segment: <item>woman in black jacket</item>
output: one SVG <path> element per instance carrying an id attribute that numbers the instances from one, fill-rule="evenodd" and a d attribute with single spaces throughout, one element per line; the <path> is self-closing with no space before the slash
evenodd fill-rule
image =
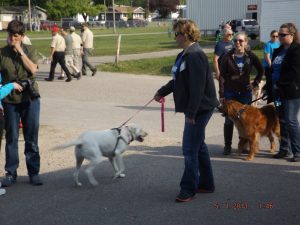
<path id="1" fill-rule="evenodd" d="M 214 83 L 207 58 L 198 43 L 200 32 L 194 22 L 190 20 L 179 20 L 172 26 L 175 34 L 175 39 L 179 47 L 183 48 L 183 51 L 177 56 L 175 64 L 172 69 L 173 77 L 167 84 L 158 90 L 154 97 L 156 101 L 160 101 L 162 97 L 167 95 L 173 92 L 176 112 L 181 112 L 185 114 L 185 121 L 182 148 L 185 164 L 185 169 L 180 184 L 181 188 L 180 192 L 176 198 L 176 202 L 186 202 L 191 201 L 195 193 L 213 193 L 215 188 L 212 169 L 208 149 L 205 143 L 205 129 L 207 124 L 213 113 L 214 108 L 218 105 Z"/>
<path id="2" fill-rule="evenodd" d="M 281 139 L 279 152 L 273 158 L 284 158 L 293 153 L 292 162 L 298 161 L 300 156 L 300 127 L 299 123 L 300 99 L 300 42 L 296 26 L 292 23 L 286 23 L 281 26 L 279 32 L 279 38 L 281 45 L 278 49 L 275 50 L 272 59 L 272 65 L 271 70 L 272 78 L 266 82 L 272 83 L 265 86 L 273 88 L 268 90 L 269 102 L 273 99 L 280 119 Z"/>

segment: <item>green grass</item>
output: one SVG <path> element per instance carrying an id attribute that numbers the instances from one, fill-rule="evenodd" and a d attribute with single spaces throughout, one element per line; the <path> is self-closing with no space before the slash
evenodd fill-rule
<path id="1" fill-rule="evenodd" d="M 147 52 L 160 51 L 177 48 L 173 36 L 173 34 L 169 35 L 168 30 L 172 27 L 168 26 L 158 27 L 152 26 L 148 26 L 143 28 L 123 28 L 117 29 L 117 33 L 122 34 L 120 54 L 133 54 Z M 114 34 L 112 29 L 101 28 L 103 29 L 92 29 L 95 36 L 94 41 L 94 47 L 93 56 L 99 56 L 116 55 L 117 39 L 118 34 Z M 45 56 L 49 56 L 50 50 L 51 35 L 50 31 L 42 31 L 40 32 L 29 32 L 25 33 L 31 38 L 31 41 L 35 48 Z M 200 42 L 202 46 L 206 45 L 210 45 L 214 44 L 214 39 L 210 38 L 205 38 Z M 0 39 L 4 39 L 7 37 L 7 33 L 3 30 L 0 34 Z M 0 41 L 0 47 L 5 46 L 5 41 Z M 47 38 L 49 39 L 42 39 Z"/>
<path id="2" fill-rule="evenodd" d="M 174 63 L 176 56 L 172 56 L 170 57 L 166 57 L 151 59 L 134 60 L 126 61 L 122 61 L 117 64 L 119 65 L 117 65 L 113 63 L 109 63 L 103 64 L 97 67 L 102 71 L 111 72 L 116 72 L 136 74 L 161 75 L 159 76 L 171 76 L 171 69 Z M 207 54 L 210 66 L 212 71 L 213 71 L 213 53 L 208 53 L 210 54 Z M 262 62 L 263 59 L 263 51 L 261 50 L 255 50 L 254 53 L 259 57 Z M 255 67 L 253 71 L 251 74 L 252 78 L 256 73 Z"/>

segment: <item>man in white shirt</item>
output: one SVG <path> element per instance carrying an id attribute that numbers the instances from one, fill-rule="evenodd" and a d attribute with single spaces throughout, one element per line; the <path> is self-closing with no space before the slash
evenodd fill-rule
<path id="1" fill-rule="evenodd" d="M 80 59 L 83 53 L 82 43 L 82 39 L 81 38 L 75 31 L 75 27 L 73 26 L 71 26 L 70 29 L 70 34 L 73 40 L 72 44 L 73 56 L 73 63 L 76 68 L 80 68 Z"/>
<path id="2" fill-rule="evenodd" d="M 86 67 L 89 67 L 92 72 L 92 76 L 94 76 L 96 74 L 97 70 L 89 61 L 89 57 L 91 54 L 93 47 L 93 35 L 92 31 L 88 28 L 88 24 L 87 23 L 83 23 L 82 26 L 82 42 L 83 48 L 82 67 L 82 75 L 86 75 Z"/>
<path id="3" fill-rule="evenodd" d="M 49 76 L 49 77 L 44 79 L 47 81 L 52 81 L 54 80 L 54 76 L 55 70 L 57 63 L 59 63 L 61 67 L 67 76 L 67 78 L 66 82 L 70 82 L 72 79 L 71 74 L 66 66 L 65 57 L 65 50 L 66 46 L 64 38 L 59 34 L 59 29 L 57 26 L 53 26 L 52 31 L 52 36 L 53 36 L 51 44 L 51 53 L 50 58 L 51 64 Z"/>

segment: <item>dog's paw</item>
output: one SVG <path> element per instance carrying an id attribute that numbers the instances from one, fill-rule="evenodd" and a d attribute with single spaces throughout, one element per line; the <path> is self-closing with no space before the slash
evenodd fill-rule
<path id="1" fill-rule="evenodd" d="M 255 157 L 249 157 L 249 156 L 243 160 L 248 161 L 254 160 L 252 159 Z"/>
<path id="2" fill-rule="evenodd" d="M 83 183 L 79 182 L 74 184 L 76 184 L 76 186 L 81 187 L 83 185 L 81 184 Z"/>
<path id="3" fill-rule="evenodd" d="M 123 177 L 127 176 L 123 173 L 122 173 L 117 177 L 121 178 L 125 178 Z"/>

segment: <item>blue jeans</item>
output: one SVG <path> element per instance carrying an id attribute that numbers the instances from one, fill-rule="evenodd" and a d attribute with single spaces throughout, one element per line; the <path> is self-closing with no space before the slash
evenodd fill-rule
<path id="1" fill-rule="evenodd" d="M 212 115 L 213 111 L 209 111 L 202 114 L 196 119 L 196 124 L 185 123 L 183 135 L 183 143 L 182 147 L 184 159 L 185 167 L 183 175 L 180 183 L 181 191 L 190 194 L 194 194 L 197 189 L 201 188 L 209 190 L 214 190 L 214 181 L 212 168 L 207 146 L 205 143 L 205 129 L 208 122 Z"/>
<path id="2" fill-rule="evenodd" d="M 243 104 L 247 104 L 252 101 L 252 93 L 251 91 L 243 93 L 238 92 L 234 91 L 226 90 L 224 92 L 224 96 L 225 100 L 234 100 L 239 102 Z M 227 117 L 225 117 L 225 124 L 229 124 L 233 125 L 233 122 Z"/>
<path id="3" fill-rule="evenodd" d="M 35 99 L 30 101 L 16 104 L 3 103 L 5 115 L 6 142 L 6 160 L 5 169 L 8 174 L 15 176 L 17 176 L 17 169 L 19 165 L 18 146 L 19 131 L 19 127 L 20 117 L 23 125 L 23 134 L 25 142 L 25 155 L 27 170 L 29 175 L 39 174 L 40 164 L 40 158 L 38 144 L 39 119 L 40 113 L 40 98 Z"/>
<path id="4" fill-rule="evenodd" d="M 282 136 L 288 140 L 290 145 L 290 148 L 295 157 L 300 157 L 300 131 L 299 118 L 298 120 L 300 109 L 300 98 L 295 98 L 297 99 L 282 100 L 282 106 L 283 114 L 282 116 L 284 120 L 284 127 L 281 126 L 281 139 L 283 138 Z M 283 127 L 284 130 L 282 130 Z"/>

